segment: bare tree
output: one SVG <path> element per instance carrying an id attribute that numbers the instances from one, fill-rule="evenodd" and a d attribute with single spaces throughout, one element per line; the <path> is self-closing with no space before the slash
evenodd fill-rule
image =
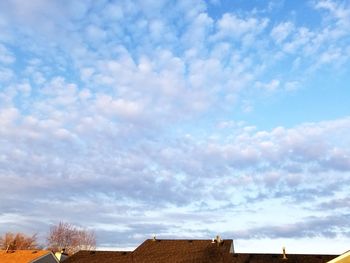
<path id="1" fill-rule="evenodd" d="M 34 249 L 38 249 L 39 247 L 37 241 L 37 235 L 35 234 L 31 236 L 28 236 L 22 233 L 17 233 L 15 234 L 10 232 L 6 232 L 0 239 L 0 248 L 3 249 L 13 250 Z"/>
<path id="2" fill-rule="evenodd" d="M 94 250 L 96 247 L 96 241 L 95 232 L 91 231 L 81 228 L 69 223 L 61 222 L 59 224 L 50 228 L 50 232 L 47 238 L 47 242 L 48 248 L 54 251 L 61 251 L 63 248 L 68 254 L 72 254 L 80 250 Z"/>

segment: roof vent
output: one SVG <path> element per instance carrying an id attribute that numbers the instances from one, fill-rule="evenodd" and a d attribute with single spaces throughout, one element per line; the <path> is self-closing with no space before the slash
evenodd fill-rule
<path id="1" fill-rule="evenodd" d="M 152 241 L 156 241 L 157 239 L 156 240 L 156 235 L 153 235 Z"/>
<path id="2" fill-rule="evenodd" d="M 218 247 L 223 241 L 219 235 L 217 235 L 215 239 L 212 239 L 212 243 L 217 243 Z"/>
<path id="3" fill-rule="evenodd" d="M 288 259 L 286 255 L 286 249 L 284 246 L 282 249 L 283 256 L 282 259 L 285 260 L 287 260 Z"/>

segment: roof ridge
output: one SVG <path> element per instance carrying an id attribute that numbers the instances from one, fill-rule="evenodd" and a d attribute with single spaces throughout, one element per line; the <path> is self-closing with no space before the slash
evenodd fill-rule
<path id="1" fill-rule="evenodd" d="M 195 239 L 170 239 L 156 238 L 155 240 L 162 240 L 177 241 L 186 241 L 190 240 L 195 241 L 212 241 L 212 239 L 199 239 L 193 238 Z M 221 239 L 224 240 L 228 240 L 233 241 L 233 239 Z M 154 239 L 146 239 L 146 241 L 151 240 L 153 241 Z"/>

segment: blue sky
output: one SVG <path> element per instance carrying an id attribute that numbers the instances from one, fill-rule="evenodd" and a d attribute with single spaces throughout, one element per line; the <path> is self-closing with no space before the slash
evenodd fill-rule
<path id="1" fill-rule="evenodd" d="M 212 238 L 218 234 L 235 240 L 236 252 L 280 252 L 283 245 L 287 246 L 287 252 L 308 253 L 341 253 L 349 249 L 350 239 L 350 146 L 350 66 L 350 6 L 348 1 L 325 0 L 313 1 L 245 1 L 241 0 L 185 1 L 84 1 L 6 0 L 0 3 L 0 233 L 7 231 L 37 232 L 43 241 L 50 226 L 61 220 L 96 230 L 99 248 L 131 248 L 155 234 L 161 238 Z"/>

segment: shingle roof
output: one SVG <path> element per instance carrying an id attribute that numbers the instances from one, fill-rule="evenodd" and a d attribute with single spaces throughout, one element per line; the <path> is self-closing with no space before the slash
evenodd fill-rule
<path id="1" fill-rule="evenodd" d="M 38 258 L 48 254 L 51 254 L 51 252 L 47 250 L 9 250 L 11 251 L 0 250 L 0 262 L 3 263 L 27 263 L 32 261 Z"/>
<path id="2" fill-rule="evenodd" d="M 154 241 L 149 239 L 145 241 L 136 249 L 132 252 L 98 251 L 80 251 L 67 259 L 64 263 L 117 263 L 121 262 L 126 263 L 156 263 L 160 262 L 175 263 L 195 263 L 203 262 L 230 263 L 229 252 L 232 244 L 232 240 L 223 240 L 221 244 L 214 243 L 210 240 L 156 240 Z"/>
<path id="3" fill-rule="evenodd" d="M 210 240 L 151 240 L 149 239 L 142 243 L 133 253 L 134 262 L 141 263 L 145 263 L 152 262 L 156 263 L 164 262 L 185 263 L 208 262 L 206 263 L 214 262 L 218 263 L 223 262 L 229 262 L 230 251 L 233 241 L 231 240 L 224 240 L 219 244 Z"/>
<path id="4" fill-rule="evenodd" d="M 283 260 L 282 254 L 262 254 L 242 253 L 236 253 L 232 255 L 232 263 L 324 263 L 329 261 L 336 257 L 336 255 L 319 255 L 299 254 L 287 254 L 287 260 Z"/>
<path id="5" fill-rule="evenodd" d="M 125 263 L 132 262 L 131 256 L 131 252 L 108 251 L 107 251 L 79 251 L 64 261 L 66 263 L 120 263 Z"/>
<path id="6" fill-rule="evenodd" d="M 287 254 L 288 260 L 283 260 L 282 254 L 267 254 L 229 253 L 233 251 L 233 240 L 224 240 L 220 243 L 214 242 L 210 240 L 166 240 L 162 239 L 156 240 L 149 239 L 144 242 L 132 252 L 96 251 L 81 251 L 68 258 L 64 263 L 154 263 L 209 263 L 213 262 L 218 263 L 325 263 L 337 256 L 335 255 L 316 255 L 294 254 Z"/>

